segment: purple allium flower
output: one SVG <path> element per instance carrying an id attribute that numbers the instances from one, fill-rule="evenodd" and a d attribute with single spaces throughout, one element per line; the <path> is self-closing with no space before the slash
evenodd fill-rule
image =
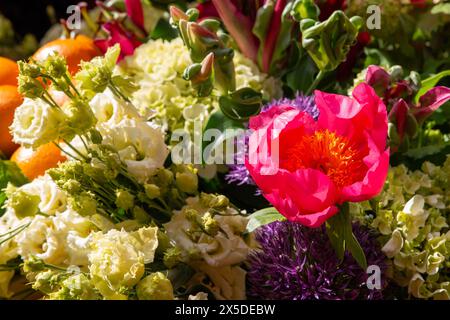
<path id="1" fill-rule="evenodd" d="M 314 96 L 306 96 L 298 93 L 294 99 L 283 98 L 279 100 L 275 100 L 268 104 L 263 107 L 262 110 L 263 112 L 268 110 L 274 106 L 287 105 L 294 107 L 309 114 L 317 121 L 319 115 L 319 111 L 315 103 Z"/>
<path id="2" fill-rule="evenodd" d="M 308 228 L 296 223 L 285 221 L 283 222 L 276 222 L 260 228 L 256 233 L 256 238 L 260 245 L 262 250 L 256 250 L 250 255 L 249 260 L 250 265 L 247 277 L 249 298 L 275 300 L 313 300 L 317 299 L 334 300 L 383 299 L 381 290 L 369 290 L 366 284 L 368 274 L 361 268 L 347 251 L 342 263 L 340 264 L 324 228 Z M 386 257 L 381 251 L 374 234 L 367 228 L 355 223 L 353 226 L 353 230 L 366 255 L 368 265 L 378 265 L 382 273 L 381 287 L 385 289 L 386 283 L 384 273 L 387 267 L 385 261 Z"/>
<path id="3" fill-rule="evenodd" d="M 239 162 L 238 159 L 244 159 L 248 151 L 248 142 L 250 134 L 248 132 L 244 138 L 245 143 L 243 145 L 244 147 L 239 148 L 235 155 L 235 164 L 229 166 L 229 171 L 225 177 L 225 180 L 229 183 L 235 183 L 239 185 L 247 184 L 248 185 L 256 185 L 250 175 L 245 165 Z M 297 94 L 296 98 L 293 99 L 283 98 L 279 100 L 274 100 L 270 103 L 262 107 L 262 112 L 266 111 L 275 106 L 284 105 L 289 105 L 298 109 L 306 112 L 312 116 L 316 121 L 319 115 L 319 111 L 315 104 L 314 97 L 312 96 L 306 96 L 299 94 Z"/>

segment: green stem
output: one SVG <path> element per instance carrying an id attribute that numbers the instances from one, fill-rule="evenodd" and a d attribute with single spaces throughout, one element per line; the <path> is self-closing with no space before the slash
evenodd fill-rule
<path id="1" fill-rule="evenodd" d="M 127 97 L 122 93 L 120 91 L 111 81 L 108 86 L 113 93 L 117 97 L 120 99 L 122 99 L 127 102 L 130 103 L 132 103 L 131 102 L 128 97 Z"/>
<path id="2" fill-rule="evenodd" d="M 89 162 L 89 158 L 84 155 L 80 152 L 74 147 L 65 139 L 63 139 L 64 143 L 66 143 L 66 145 L 70 148 L 84 160 L 87 162 Z"/>
<path id="3" fill-rule="evenodd" d="M 320 82 L 323 78 L 325 74 L 321 69 L 317 75 L 315 79 L 311 85 L 308 89 L 305 94 L 308 95 L 310 95 L 314 89 L 318 86 Z"/>
<path id="4" fill-rule="evenodd" d="M 59 144 L 53 141 L 52 143 L 62 152 L 72 158 L 78 161 L 82 161 L 81 160 L 72 154 L 63 149 Z"/>
<path id="5" fill-rule="evenodd" d="M 67 74 L 65 74 L 64 77 L 65 80 L 74 91 L 78 97 L 82 97 L 81 95 Z"/>

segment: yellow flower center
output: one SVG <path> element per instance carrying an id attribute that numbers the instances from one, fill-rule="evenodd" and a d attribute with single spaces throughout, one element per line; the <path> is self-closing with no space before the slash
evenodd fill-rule
<path id="1" fill-rule="evenodd" d="M 355 147 L 353 143 L 346 137 L 340 136 L 333 132 L 326 130 L 317 131 L 312 135 L 306 135 L 300 136 L 298 141 L 284 151 L 282 150 L 282 158 L 281 167 L 292 172 L 301 169 L 310 168 L 319 170 L 328 176 L 334 183 L 339 188 L 352 184 L 357 181 L 362 180 L 365 174 L 365 166 L 363 159 L 366 153 Z"/>

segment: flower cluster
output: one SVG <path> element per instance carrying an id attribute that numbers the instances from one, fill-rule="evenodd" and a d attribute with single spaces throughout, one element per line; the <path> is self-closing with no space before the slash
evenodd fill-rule
<path id="1" fill-rule="evenodd" d="M 197 273 L 191 282 L 204 284 L 214 295 L 218 299 L 242 299 L 246 297 L 245 286 L 245 271 L 238 265 L 246 260 L 250 251 L 253 246 L 252 235 L 245 236 L 247 223 L 247 218 L 231 206 L 228 199 L 224 196 L 201 193 L 199 197 L 187 198 L 187 203 L 180 211 L 176 211 L 170 222 L 164 225 L 169 237 L 174 240 L 180 251 L 180 260 L 190 265 Z"/>
<path id="2" fill-rule="evenodd" d="M 437 166 L 429 162 L 424 163 L 421 170 L 413 171 L 408 170 L 404 165 L 393 167 L 389 173 L 387 182 L 384 190 L 378 198 L 372 202 L 372 209 L 376 214 L 375 218 L 371 219 L 370 225 L 381 233 L 384 246 L 382 250 L 392 261 L 394 271 L 393 278 L 399 286 L 408 288 L 408 293 L 416 298 L 450 299 L 450 291 L 448 274 L 450 259 L 449 224 L 448 210 L 450 203 L 450 156 L 442 166 Z"/>
<path id="3" fill-rule="evenodd" d="M 188 49 L 184 45 L 181 39 L 177 39 L 170 41 L 152 40 L 136 49 L 135 55 L 125 59 L 119 66 L 122 73 L 132 74 L 134 81 L 140 88 L 133 94 L 132 101 L 143 115 L 148 115 L 149 109 L 157 113 L 156 120 L 169 132 L 179 128 L 190 129 L 194 120 L 206 120 L 206 118 L 213 109 L 218 107 L 218 100 L 212 96 L 204 97 L 198 97 L 190 83 L 184 80 L 182 76 L 185 69 L 192 64 Z M 260 72 L 255 64 L 236 51 L 234 58 L 237 88 L 249 87 L 262 92 L 267 99 L 281 97 L 281 87 L 278 81 Z"/>
<path id="4" fill-rule="evenodd" d="M 369 266 L 378 266 L 382 272 L 379 289 L 371 290 L 367 287 L 367 275 L 366 270 L 361 269 L 349 254 L 345 255 L 344 260 L 340 263 L 323 229 L 310 229 L 295 223 L 284 221 L 286 222 L 275 222 L 265 226 L 256 232 L 256 238 L 260 245 L 260 249 L 252 253 L 249 258 L 250 268 L 248 277 L 249 285 L 249 296 L 257 299 L 292 300 L 314 300 L 318 299 L 335 300 L 376 299 L 382 298 L 382 290 L 386 285 L 386 279 L 385 272 L 387 267 L 384 261 L 385 257 L 380 248 L 373 233 L 364 227 L 354 223 L 353 229 L 367 256 Z"/>

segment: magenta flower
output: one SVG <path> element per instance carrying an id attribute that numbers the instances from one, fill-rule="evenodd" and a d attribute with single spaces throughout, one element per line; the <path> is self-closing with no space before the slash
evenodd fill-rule
<path id="1" fill-rule="evenodd" d="M 101 50 L 103 54 L 107 51 L 109 47 L 113 46 L 118 43 L 121 49 L 120 55 L 118 61 L 120 61 L 125 57 L 134 53 L 135 48 L 139 47 L 142 43 L 136 39 L 132 33 L 126 31 L 121 25 L 116 22 L 106 22 L 102 27 L 110 36 L 106 39 L 96 39 L 95 42 L 96 46 Z"/>
<path id="2" fill-rule="evenodd" d="M 307 113 L 288 105 L 280 105 L 263 112 L 259 115 L 250 119 L 250 129 L 254 129 L 249 142 L 249 157 L 246 162 L 246 166 L 255 182 L 269 202 L 289 220 L 311 227 L 317 227 L 338 212 L 338 205 L 348 201 L 357 202 L 370 199 L 378 194 L 384 185 L 389 165 L 389 151 L 386 147 L 388 125 L 386 107 L 370 85 L 362 83 L 353 90 L 353 98 L 316 91 L 315 100 L 319 113 L 317 121 Z"/>
<path id="3" fill-rule="evenodd" d="M 144 19 L 143 7 L 142 6 L 141 0 L 125 0 L 125 2 L 127 13 L 130 18 L 135 25 L 143 31 L 145 32 Z"/>

